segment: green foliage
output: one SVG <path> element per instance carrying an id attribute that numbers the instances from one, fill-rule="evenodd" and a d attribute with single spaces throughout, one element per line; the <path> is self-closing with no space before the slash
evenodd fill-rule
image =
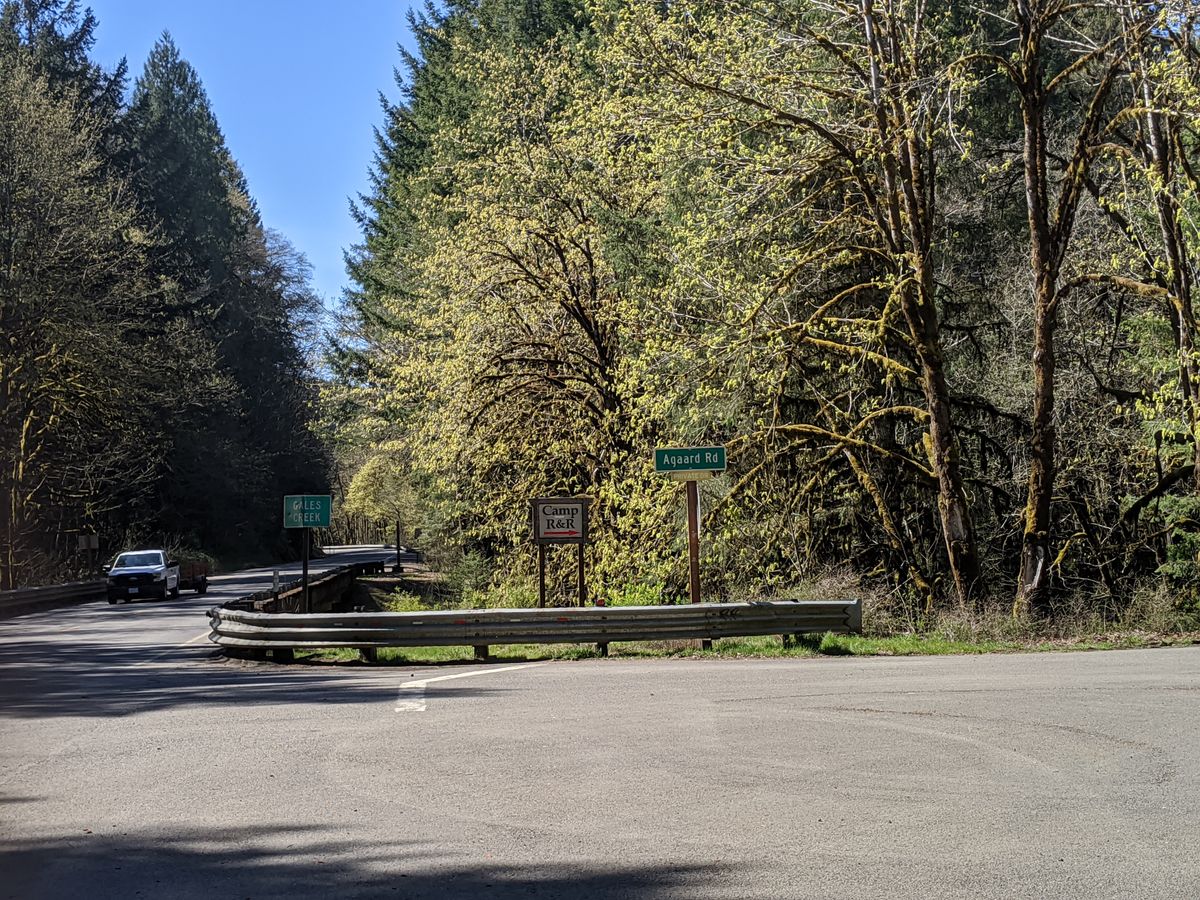
<path id="1" fill-rule="evenodd" d="M 278 502 L 284 493 L 321 492 L 325 482 L 323 449 L 307 429 L 314 397 L 304 355 L 321 305 L 308 287 L 308 264 L 282 237 L 263 228 L 240 171 L 227 150 L 197 73 L 181 56 L 167 35 L 155 46 L 138 81 L 124 125 L 129 163 L 136 173 L 138 189 L 164 235 L 153 265 L 164 289 L 156 313 L 168 332 L 187 332 L 176 353 L 171 353 L 163 380 L 171 413 L 161 422 L 164 477 L 157 498 L 165 509 L 147 512 L 168 529 L 193 532 L 196 541 L 222 551 L 248 546 L 269 547 L 279 539 Z M 205 359 L 203 369 L 187 364 L 198 357 Z"/>
<path id="2" fill-rule="evenodd" d="M 705 591 L 711 596 L 788 596 L 813 574 L 839 566 L 892 599 L 891 623 L 932 628 L 938 603 L 959 594 L 964 544 L 981 572 L 977 601 L 1009 604 L 1026 514 L 1033 434 L 1048 438 L 1056 451 L 1046 565 L 1060 614 L 1120 618 L 1149 579 L 1191 584 L 1196 557 L 1190 503 L 1199 413 L 1178 270 L 1193 272 L 1195 188 L 1186 159 L 1195 145 L 1198 75 L 1190 6 L 1138 9 L 1147 21 L 1124 21 L 1106 4 L 1070 4 L 1044 24 L 1057 38 L 1031 50 L 1057 79 L 1047 100 L 1050 193 L 1031 211 L 1023 179 L 1021 92 L 1000 79 L 1019 39 L 1008 21 L 956 3 L 862 9 L 787 3 L 698 4 L 463 2 L 421 16 L 417 53 L 407 58 L 400 102 L 386 105 L 374 190 L 358 206 L 364 241 L 351 256 L 356 286 L 332 347 L 323 408 L 355 510 L 420 524 L 428 550 L 451 566 L 461 553 L 486 558 L 503 583 L 526 583 L 533 570 L 527 503 L 533 496 L 584 495 L 593 498 L 589 591 L 613 603 L 664 602 L 687 585 L 681 489 L 650 470 L 655 445 L 721 442 L 729 450 L 730 472 L 703 487 Z M 1062 236 L 1055 354 L 1051 421 L 1034 421 L 1029 215 L 1053 217 L 1051 194 L 1071 190 L 1081 199 Z M 1178 160 L 1164 168 L 1150 158 L 1148 95 L 1164 114 Z M 569 594 L 570 562 L 551 555 L 551 592 Z M 1094 90 L 1103 140 L 1079 130 Z M 1165 220 L 1182 223 L 1168 254 Z M 1087 166 L 1070 160 L 1079 133 Z"/>
<path id="3" fill-rule="evenodd" d="M 421 597 L 398 588 L 396 588 L 384 603 L 385 610 L 393 612 L 420 612 L 433 608 L 426 604 Z"/>
<path id="4" fill-rule="evenodd" d="M 618 582 L 618 586 L 608 589 L 604 598 L 607 606 L 641 606 L 658 605 L 669 601 L 662 584 L 624 583 Z"/>
<path id="5" fill-rule="evenodd" d="M 47 540 L 46 523 L 66 512 L 72 522 L 95 521 L 146 484 L 138 469 L 137 436 L 150 418 L 143 408 L 122 415 L 123 399 L 130 388 L 144 381 L 138 369 L 150 359 L 146 349 L 127 335 L 128 320 L 145 314 L 145 306 L 134 300 L 144 292 L 146 243 L 124 183 L 107 171 L 102 153 L 104 122 L 78 108 L 78 97 L 63 86 L 56 94 L 25 54 L 0 55 L 0 239 L 3 261 L 0 265 L 0 440 L 4 462 L 0 483 L 6 511 L 0 586 L 12 586 L 25 572 L 35 578 L 53 544 Z M 94 484 L 125 473 L 131 477 L 111 497 L 97 493 Z"/>
<path id="6" fill-rule="evenodd" d="M 163 246 L 175 274 L 184 274 L 183 290 L 215 285 L 226 277 L 234 246 L 247 224 L 230 194 L 243 188 L 196 71 L 180 55 L 170 36 L 165 34 L 154 47 L 136 84 L 125 124 L 131 166 L 138 181 L 139 193 L 148 203 L 167 239 Z"/>
<path id="7" fill-rule="evenodd" d="M 458 598 L 463 605 L 468 608 L 476 606 L 491 579 L 491 564 L 485 555 L 478 551 L 473 550 L 462 555 L 446 573 L 446 581 L 451 598 Z"/>
<path id="8" fill-rule="evenodd" d="M 0 352 L 0 491 L 7 514 L 0 538 L 0 587 L 63 577 L 82 562 L 73 547 L 78 533 L 99 533 L 104 553 L 135 543 L 190 546 L 210 552 L 256 555 L 279 542 L 279 498 L 286 492 L 318 491 L 326 485 L 324 449 L 308 429 L 315 397 L 308 359 L 320 304 L 309 288 L 307 262 L 260 222 L 242 175 L 226 148 L 197 74 L 165 36 L 155 47 L 128 106 L 124 106 L 125 67 L 107 74 L 88 57 L 97 20 L 68 0 L 8 0 L 0 5 Z"/>
<path id="9" fill-rule="evenodd" d="M 1200 595 L 1200 497 L 1194 496 L 1164 497 L 1157 510 L 1170 533 L 1170 538 L 1165 548 L 1165 560 L 1158 568 L 1158 573 L 1166 577 L 1170 585 L 1179 591 L 1194 604 Z"/>
<path id="10" fill-rule="evenodd" d="M 954 639 L 941 634 L 904 634 L 882 637 L 868 637 L 827 633 L 802 636 L 800 640 L 785 644 L 779 636 L 732 638 L 714 641 L 712 649 L 703 650 L 693 641 L 609 644 L 610 658 L 722 658 L 729 659 L 808 658 L 820 656 L 884 656 L 974 655 L 986 653 L 1052 652 L 1139 648 L 1192 643 L 1195 637 L 1186 635 L 1175 639 L 1139 632 L 1117 632 L 1103 635 L 1081 635 L 1071 640 L 1005 639 Z M 575 660 L 596 658 L 600 653 L 591 645 L 499 645 L 490 647 L 490 658 L 496 661 L 520 662 L 546 660 Z M 469 647 L 429 647 L 425 648 L 383 648 L 378 651 L 377 664 L 387 666 L 432 665 L 473 661 L 473 650 Z M 357 659 L 357 652 L 352 650 L 325 650 L 313 652 L 317 658 L 345 661 Z"/>
<path id="11" fill-rule="evenodd" d="M 462 608 L 496 608 L 501 609 L 532 608 L 537 606 L 538 594 L 535 579 L 525 576 L 509 576 L 485 590 L 468 591 L 463 597 L 461 604 Z"/>

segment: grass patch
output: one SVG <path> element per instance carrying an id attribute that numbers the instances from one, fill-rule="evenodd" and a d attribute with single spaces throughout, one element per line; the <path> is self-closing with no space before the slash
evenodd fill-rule
<path id="1" fill-rule="evenodd" d="M 904 634 L 889 636 L 876 636 L 825 634 L 820 643 L 819 652 L 824 655 L 859 656 L 959 655 L 1017 651 L 1023 649 L 1018 642 L 990 640 L 956 640 L 940 634 Z"/>
<path id="2" fill-rule="evenodd" d="M 378 648 L 375 665 L 401 666 L 418 665 L 444 665 L 475 662 L 474 651 L 472 646 L 433 646 L 435 647 Z M 491 645 L 488 659 L 500 662 L 518 662 L 599 658 L 600 654 L 594 645 L 582 644 L 541 645 L 537 644 L 515 644 L 511 645 Z M 312 662 L 333 663 L 359 661 L 362 657 L 358 650 L 351 648 L 331 648 L 327 649 L 298 651 L 295 658 Z"/>
<path id="3" fill-rule="evenodd" d="M 778 635 L 715 640 L 712 649 L 702 649 L 699 641 L 630 642 L 609 644 L 609 657 L 631 659 L 680 658 L 746 659 L 939 655 L 972 655 L 997 653 L 1086 651 L 1200 644 L 1200 633 L 1165 635 L 1139 632 L 1113 634 L 1089 638 L 1049 640 L 960 640 L 940 634 L 909 634 L 874 636 L 832 634 L 809 635 L 785 644 Z M 490 646 L 489 659 L 498 662 L 526 662 L 601 658 L 598 648 L 592 644 L 516 644 Z M 471 646 L 379 648 L 375 665 L 397 666 L 462 664 L 476 661 Z M 343 663 L 361 660 L 359 652 L 351 647 L 297 652 L 297 659 L 323 663 Z"/>
<path id="4" fill-rule="evenodd" d="M 1165 634 L 1154 632 L 1132 631 L 1134 632 L 1118 632 L 1071 640 L 1045 640 L 1034 643 L 1029 649 L 1034 651 L 1047 652 L 1070 650 L 1096 650 L 1139 649 L 1170 646 L 1186 646 L 1200 643 L 1200 633 L 1186 632 Z"/>
<path id="5" fill-rule="evenodd" d="M 865 592 L 850 576 L 834 574 L 791 589 L 787 596 L 793 599 L 863 596 L 865 635 L 816 634 L 785 641 L 778 635 L 715 640 L 712 649 L 702 649 L 699 641 L 610 643 L 608 657 L 632 659 L 675 658 L 745 659 L 938 655 L 1074 651 L 1141 648 L 1200 643 L 1195 620 L 1182 618 L 1169 595 L 1162 592 L 1140 594 L 1138 609 L 1119 622 L 1108 622 L 1089 609 L 1047 621 L 1015 620 L 1000 608 L 983 612 L 948 611 L 928 620 L 911 621 L 884 598 Z M 387 610 L 410 611 L 531 606 L 537 600 L 528 584 L 514 582 L 503 589 L 456 591 L 446 578 L 420 568 L 402 574 L 362 578 L 358 584 L 365 607 Z M 496 662 L 513 662 L 591 659 L 601 655 L 595 644 L 491 645 L 489 655 Z M 476 661 L 471 646 L 378 649 L 375 664 L 388 666 L 449 665 Z M 354 648 L 299 652 L 296 658 L 323 663 L 347 663 L 362 659 Z M 647 603 L 656 599 L 655 588 L 632 590 L 609 601 Z"/>

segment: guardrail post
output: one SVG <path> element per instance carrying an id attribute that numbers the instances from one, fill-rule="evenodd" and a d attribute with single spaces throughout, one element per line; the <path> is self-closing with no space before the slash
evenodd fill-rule
<path id="1" fill-rule="evenodd" d="M 604 658 L 607 658 L 609 654 L 609 644 L 606 642 L 596 643 L 596 648 L 599 655 Z"/>
<path id="2" fill-rule="evenodd" d="M 478 661 L 487 661 L 489 658 L 489 645 L 474 645 L 474 658 Z"/>

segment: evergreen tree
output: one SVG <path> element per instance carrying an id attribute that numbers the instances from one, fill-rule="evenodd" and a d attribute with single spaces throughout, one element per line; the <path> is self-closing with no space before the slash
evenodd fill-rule
<path id="1" fill-rule="evenodd" d="M 78 0 L 6 0 L 0 6 L 0 56 L 27 55 L 34 71 L 43 77 L 52 93 L 67 91 L 74 104 L 89 111 L 101 125 L 106 137 L 121 112 L 127 69 L 123 59 L 113 72 L 106 72 L 90 58 L 89 53 L 95 41 L 96 18 L 88 8 L 81 12 Z"/>
<path id="2" fill-rule="evenodd" d="M 216 362 L 208 380 L 211 401 L 171 420 L 164 432 L 170 450 L 164 459 L 161 522 L 167 532 L 188 534 L 215 549 L 270 545 L 278 534 L 276 507 L 283 492 L 318 488 L 324 481 L 325 459 L 308 430 L 306 363 L 294 334 L 315 316 L 318 305 L 307 288 L 307 266 L 283 240 L 267 236 L 243 175 L 227 147 L 197 73 L 166 34 L 154 47 L 136 86 L 126 124 L 130 163 L 148 211 L 160 225 L 162 251 L 155 262 L 164 287 L 163 315 Z M 188 382 L 181 377 L 174 382 L 187 396 Z"/>
<path id="3" fill-rule="evenodd" d="M 144 204 L 163 230 L 164 270 L 180 277 L 182 289 L 202 295 L 214 291 L 227 276 L 231 253 L 244 232 L 247 214 L 244 183 L 233 163 L 199 77 L 192 66 L 181 57 L 169 34 L 164 34 L 155 45 L 136 84 L 125 127 L 128 140 L 128 157 Z M 234 199 L 241 199 L 243 210 L 239 210 Z"/>

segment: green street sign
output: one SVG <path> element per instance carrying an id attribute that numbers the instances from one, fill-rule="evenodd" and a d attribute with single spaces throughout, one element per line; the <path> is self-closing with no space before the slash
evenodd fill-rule
<path id="1" fill-rule="evenodd" d="M 289 495 L 284 497 L 284 528 L 330 527 L 331 521 L 332 499 L 330 495 Z"/>
<path id="2" fill-rule="evenodd" d="M 706 479 L 726 470 L 726 454 L 725 447 L 710 447 L 660 448 L 655 450 L 655 472 L 669 475 L 674 480 L 688 481 Z"/>

